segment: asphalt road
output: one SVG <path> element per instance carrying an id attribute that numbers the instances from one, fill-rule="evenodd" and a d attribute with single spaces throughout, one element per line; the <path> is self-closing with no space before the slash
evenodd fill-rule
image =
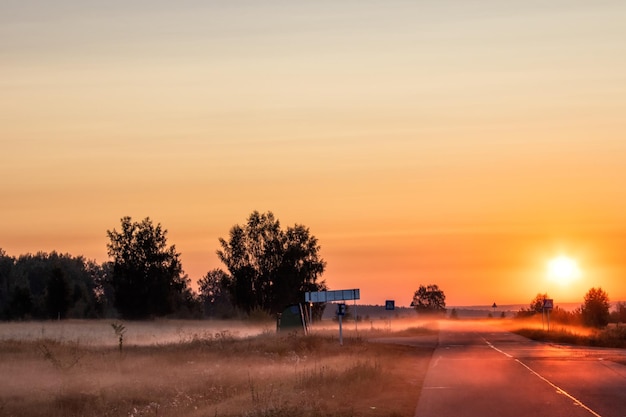
<path id="1" fill-rule="evenodd" d="M 496 326 L 466 321 L 441 321 L 439 341 L 430 363 L 414 416 L 423 417 L 529 417 L 626 417 L 626 366 L 607 360 L 616 357 L 626 358 L 626 350 L 568 347 L 535 342 L 503 330 Z"/>

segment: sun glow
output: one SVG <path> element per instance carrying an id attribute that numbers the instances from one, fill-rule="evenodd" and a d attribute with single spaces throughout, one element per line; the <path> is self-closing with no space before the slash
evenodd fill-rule
<path id="1" fill-rule="evenodd" d="M 562 285 L 567 285 L 578 279 L 582 274 L 577 262 L 577 261 L 569 257 L 562 255 L 553 259 L 548 262 L 548 279 Z"/>

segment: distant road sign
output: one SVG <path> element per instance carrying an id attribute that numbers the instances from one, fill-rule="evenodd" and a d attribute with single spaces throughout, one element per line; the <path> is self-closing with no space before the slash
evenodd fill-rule
<path id="1" fill-rule="evenodd" d="M 393 300 L 386 300 L 385 305 L 385 310 L 394 310 L 395 308 L 395 301 Z"/>
<path id="2" fill-rule="evenodd" d="M 553 304 L 554 306 L 553 299 L 544 299 L 543 305 L 543 309 L 553 309 Z"/>
<path id="3" fill-rule="evenodd" d="M 309 292 L 305 292 L 305 302 L 328 302 L 337 301 L 356 300 L 360 299 L 360 289 L 352 289 L 350 290 L 337 290 L 331 291 Z"/>

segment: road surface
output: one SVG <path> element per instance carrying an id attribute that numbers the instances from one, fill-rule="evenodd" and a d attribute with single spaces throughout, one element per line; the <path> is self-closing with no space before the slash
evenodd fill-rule
<path id="1" fill-rule="evenodd" d="M 535 342 L 505 331 L 496 326 L 467 321 L 441 321 L 438 345 L 432 357 L 415 413 L 417 417 L 573 417 L 626 417 L 626 366 L 607 360 L 616 357 L 626 358 L 626 350 L 571 347 Z"/>

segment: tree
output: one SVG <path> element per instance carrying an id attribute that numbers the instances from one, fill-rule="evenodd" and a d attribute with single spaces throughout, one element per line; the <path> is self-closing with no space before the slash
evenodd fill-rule
<path id="1" fill-rule="evenodd" d="M 608 294 L 600 288 L 591 288 L 584 297 L 584 303 L 581 307 L 581 313 L 584 324 L 593 327 L 604 327 L 609 323 L 610 313 L 609 314 L 610 304 Z"/>
<path id="2" fill-rule="evenodd" d="M 94 286 L 93 290 L 96 308 L 97 312 L 100 317 L 111 318 L 117 318 L 117 312 L 114 305 L 115 303 L 114 290 L 111 284 L 112 268 L 112 263 L 106 262 L 99 264 L 94 261 L 89 261 L 86 265 L 86 271 L 90 278 Z"/>
<path id="3" fill-rule="evenodd" d="M 544 301 L 549 298 L 548 294 L 546 293 L 542 294 L 538 293 L 535 297 L 530 303 L 530 311 L 531 311 L 535 313 L 543 313 Z"/>
<path id="4" fill-rule="evenodd" d="M 18 306 L 18 316 L 23 313 L 27 316 L 37 319 L 57 318 L 60 312 L 61 317 L 82 318 L 92 318 L 97 317 L 98 310 L 94 289 L 94 282 L 91 275 L 88 271 L 87 263 L 83 257 L 75 257 L 68 254 L 60 254 L 54 251 L 50 253 L 40 252 L 34 255 L 28 254 L 19 256 L 11 269 L 9 291 L 20 299 L 14 303 L 10 302 L 9 306 Z M 28 290 L 28 298 L 24 292 Z M 13 313 L 6 316 L 14 316 Z M 28 307 L 28 311 L 23 310 Z"/>
<path id="5" fill-rule="evenodd" d="M 415 309 L 417 313 L 445 313 L 446 310 L 445 305 L 445 293 L 436 285 L 420 285 L 417 291 L 416 290 L 411 304 Z"/>
<path id="6" fill-rule="evenodd" d="M 58 315 L 59 318 L 65 318 L 71 302 L 72 293 L 64 272 L 60 267 L 55 267 L 52 271 L 46 285 L 45 298 L 45 302 L 48 316 L 53 318 Z"/>
<path id="7" fill-rule="evenodd" d="M 624 302 L 619 302 L 615 304 L 615 309 L 611 314 L 611 322 L 620 323 L 626 323 L 626 303 Z"/>
<path id="8" fill-rule="evenodd" d="M 547 293 L 538 293 L 531 301 L 528 309 L 522 307 L 515 315 L 516 318 L 525 318 L 534 316 L 536 314 L 543 314 L 544 299 L 550 298 Z"/>
<path id="9" fill-rule="evenodd" d="M 30 289 L 26 287 L 17 286 L 13 290 L 7 316 L 12 319 L 22 319 L 30 317 L 33 309 L 33 298 Z"/>
<path id="10" fill-rule="evenodd" d="M 227 273 L 220 269 L 214 269 L 210 271 L 198 281 L 201 302 L 205 316 L 225 318 L 232 316 L 234 312 L 234 308 L 229 298 L 227 287 L 230 278 Z"/>
<path id="11" fill-rule="evenodd" d="M 320 247 L 317 240 L 304 225 L 295 225 L 285 230 L 281 229 L 280 223 L 271 212 L 261 214 L 255 210 L 249 217 L 245 225 L 236 225 L 231 228 L 229 240 L 219 239 L 222 249 L 217 251 L 219 258 L 226 266 L 230 274 L 230 279 L 226 285 L 235 305 L 248 313 L 255 309 L 260 309 L 271 314 L 278 314 L 288 305 L 302 302 L 306 291 L 318 291 L 326 289 L 325 282 L 318 280 L 324 272 L 326 263 L 320 256 Z"/>
<path id="12" fill-rule="evenodd" d="M 8 307 L 10 302 L 12 270 L 15 262 L 14 258 L 8 256 L 4 250 L 0 248 L 0 319 L 1 319 L 9 315 Z"/>
<path id="13" fill-rule="evenodd" d="M 140 319 L 172 313 L 183 302 L 188 293 L 189 279 L 183 273 L 181 262 L 174 246 L 167 246 L 167 231 L 162 228 L 160 224 L 154 225 L 148 216 L 142 222 L 133 222 L 130 216 L 121 218 L 121 231 L 106 231 L 110 241 L 107 245 L 108 254 L 112 259 L 112 269 L 108 279 L 114 293 L 115 306 L 124 319 Z"/>
<path id="14" fill-rule="evenodd" d="M 68 254 L 60 254 L 54 251 L 50 253 L 40 252 L 33 254 L 20 255 L 17 259 L 7 256 L 4 251 L 0 249 L 0 318 L 22 318 L 47 319 L 60 317 L 79 318 L 93 318 L 98 317 L 100 311 L 95 290 L 94 270 L 101 268 L 92 261 L 87 261 L 81 256 L 75 257 Z"/>

